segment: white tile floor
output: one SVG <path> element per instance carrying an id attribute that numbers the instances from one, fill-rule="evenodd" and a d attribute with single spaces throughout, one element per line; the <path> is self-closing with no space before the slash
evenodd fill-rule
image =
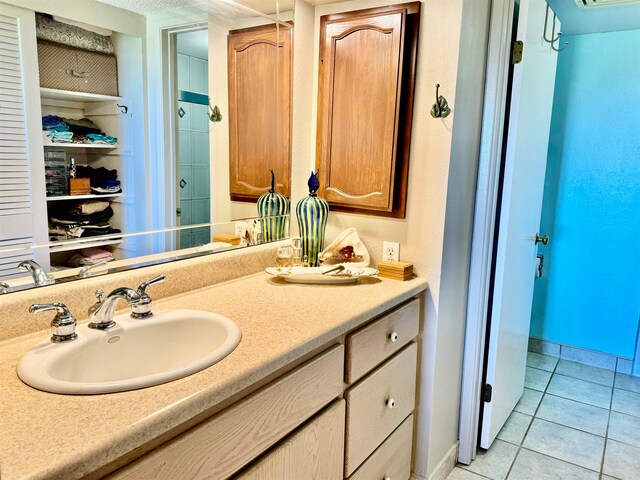
<path id="1" fill-rule="evenodd" d="M 514 411 L 488 451 L 480 451 L 470 466 L 458 465 L 446 480 L 640 480 L 640 378 L 530 352 L 528 362 L 524 393 Z"/>

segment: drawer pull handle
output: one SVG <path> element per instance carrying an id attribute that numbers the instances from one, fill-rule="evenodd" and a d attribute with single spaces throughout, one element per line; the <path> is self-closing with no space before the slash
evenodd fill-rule
<path id="1" fill-rule="evenodd" d="M 385 405 L 390 409 L 394 408 L 395 404 L 395 400 L 392 398 L 390 398 L 385 401 Z"/>
<path id="2" fill-rule="evenodd" d="M 389 340 L 393 343 L 394 343 L 398 340 L 399 336 L 397 332 L 393 331 L 395 332 L 391 332 L 388 336 Z"/>

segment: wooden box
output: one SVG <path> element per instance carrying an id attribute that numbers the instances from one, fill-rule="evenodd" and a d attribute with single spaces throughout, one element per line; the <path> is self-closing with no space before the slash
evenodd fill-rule
<path id="1" fill-rule="evenodd" d="M 216 242 L 225 242 L 230 244 L 236 246 L 240 245 L 241 239 L 241 237 L 236 235 L 228 234 L 217 234 L 213 236 L 213 241 Z"/>
<path id="2" fill-rule="evenodd" d="M 90 182 L 90 178 L 69 178 L 69 184 L 70 188 L 69 188 L 71 196 L 80 195 L 87 195 L 91 194 Z"/>
<path id="3" fill-rule="evenodd" d="M 379 276 L 387 278 L 406 281 L 413 278 L 413 265 L 410 263 L 395 261 L 391 260 L 387 260 L 378 263 Z"/>

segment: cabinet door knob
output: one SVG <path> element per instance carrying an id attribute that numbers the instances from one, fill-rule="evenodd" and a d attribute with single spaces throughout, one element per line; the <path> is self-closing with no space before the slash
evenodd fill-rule
<path id="1" fill-rule="evenodd" d="M 391 478 L 387 476 L 385 476 L 383 480 L 391 480 Z"/>
<path id="2" fill-rule="evenodd" d="M 394 343 L 398 340 L 399 336 L 397 332 L 393 331 L 395 332 L 391 332 L 388 336 L 389 340 L 393 343 Z"/>
<path id="3" fill-rule="evenodd" d="M 390 409 L 394 408 L 395 404 L 395 400 L 392 398 L 388 398 L 385 402 L 386 406 Z"/>

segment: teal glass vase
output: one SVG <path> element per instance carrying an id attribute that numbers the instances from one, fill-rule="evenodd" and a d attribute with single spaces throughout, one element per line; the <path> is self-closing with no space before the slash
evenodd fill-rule
<path id="1" fill-rule="evenodd" d="M 307 257 L 309 266 L 314 267 L 318 266 L 318 255 L 323 249 L 325 230 L 329 212 L 329 204 L 322 198 L 317 196 L 317 191 L 320 186 L 318 173 L 312 172 L 308 182 L 309 190 L 309 195 L 298 202 L 296 206 L 296 213 L 302 245 L 302 255 Z"/>
<path id="2" fill-rule="evenodd" d="M 271 169 L 271 186 L 270 190 L 259 198 L 257 204 L 258 213 L 261 219 L 262 242 L 269 242 L 283 239 L 285 236 L 285 228 L 290 208 L 290 203 L 288 198 L 281 194 L 275 192 L 275 173 Z"/>

